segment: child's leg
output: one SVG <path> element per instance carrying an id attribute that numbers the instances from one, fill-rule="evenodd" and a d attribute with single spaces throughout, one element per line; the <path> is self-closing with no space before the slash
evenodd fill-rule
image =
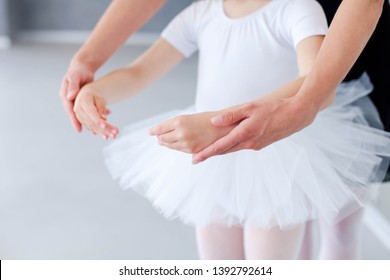
<path id="1" fill-rule="evenodd" d="M 243 231 L 241 227 L 228 227 L 216 224 L 210 224 L 209 226 L 196 228 L 196 232 L 198 251 L 200 259 L 232 259 L 236 260 L 240 259 L 244 259 L 243 238 Z"/>
<path id="2" fill-rule="evenodd" d="M 334 225 L 330 225 L 324 222 L 321 222 L 320 227 L 321 243 L 319 255 L 319 259 L 358 259 L 360 251 L 360 233 L 362 221 L 363 213 L 364 213 L 363 208 L 356 211 L 338 223 Z"/>
<path id="3" fill-rule="evenodd" d="M 296 259 L 298 258 L 304 235 L 305 231 L 305 224 L 300 225 L 288 230 L 282 230 L 276 227 L 269 229 L 262 229 L 254 227 L 249 224 L 247 224 L 244 229 L 244 235 L 245 253 L 247 259 Z"/>
<path id="4" fill-rule="evenodd" d="M 313 233 L 313 226 L 314 221 L 307 221 L 305 227 L 305 231 L 303 239 L 301 248 L 300 250 L 299 259 L 304 260 L 309 260 L 313 259 Z"/>

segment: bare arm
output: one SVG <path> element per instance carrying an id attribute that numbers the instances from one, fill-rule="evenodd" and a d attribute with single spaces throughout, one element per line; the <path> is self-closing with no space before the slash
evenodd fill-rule
<path id="1" fill-rule="evenodd" d="M 135 32 L 147 22 L 165 2 L 165 0 L 149 0 L 145 1 L 133 0 L 113 0 L 95 27 L 89 38 L 79 51 L 75 55 L 72 61 L 85 65 L 95 73 L 106 61 L 127 39 L 131 35 Z"/>
<path id="2" fill-rule="evenodd" d="M 332 98 L 335 90 L 356 61 L 373 32 L 381 14 L 384 0 L 343 0 L 333 20 L 314 64 L 304 80 L 302 86 L 297 89 L 297 93 L 290 99 L 257 100 L 245 104 L 238 108 L 233 108 L 211 119 L 214 125 L 219 127 L 230 126 L 234 124 L 239 124 L 235 131 L 220 139 L 202 151 L 193 156 L 193 162 L 197 163 L 205 160 L 210 157 L 243 149 L 253 149 L 258 150 L 274 142 L 284 138 L 302 129 L 312 123 L 319 110 L 325 107 Z M 293 83 L 290 88 L 286 86 L 285 90 L 292 90 L 300 83 Z"/>
<path id="3" fill-rule="evenodd" d="M 354 64 L 363 50 L 374 30 L 380 17 L 382 11 L 384 0 L 343 0 L 331 24 L 327 35 L 315 62 L 311 70 L 308 74 L 302 86 L 297 95 L 297 103 L 301 104 L 305 107 L 308 105 L 318 111 L 322 103 L 335 91 L 336 87 L 340 84 Z"/>
<path id="4" fill-rule="evenodd" d="M 234 124 L 228 127 L 218 128 L 214 127 L 210 122 L 210 118 L 222 113 L 220 112 L 205 112 L 189 115 L 179 116 L 175 118 L 158 125 L 150 130 L 151 135 L 158 136 L 160 144 L 169 148 L 192 154 L 200 151 L 228 133 L 233 134 L 237 128 Z M 308 73 L 314 62 L 320 48 L 324 36 L 311 36 L 298 44 L 297 49 L 297 55 L 299 70 L 302 77 L 288 84 L 282 88 L 261 98 L 262 102 L 267 104 L 275 99 L 288 99 L 295 95 L 302 84 L 304 80 L 304 75 Z M 234 107 L 239 111 L 240 105 Z M 258 123 L 262 121 L 251 119 Z M 232 108 L 228 108 L 230 111 Z"/>
<path id="5" fill-rule="evenodd" d="M 95 133 L 101 134 L 105 138 L 114 136 L 119 132 L 117 128 L 106 122 L 106 104 L 109 103 L 117 102 L 136 94 L 169 71 L 179 63 L 185 57 L 164 39 L 159 39 L 154 45 L 129 66 L 112 72 L 82 88 L 75 102 L 75 112 L 78 119 L 90 130 Z"/>
<path id="6" fill-rule="evenodd" d="M 64 107 L 76 131 L 80 132 L 83 128 L 73 112 L 74 101 L 81 87 L 89 82 L 93 81 L 95 73 L 106 61 L 126 40 L 131 35 L 147 22 L 151 17 L 165 2 L 165 0 L 149 0 L 145 1 L 133 0 L 113 0 L 108 8 L 95 27 L 87 41 L 74 56 L 71 61 L 68 69 L 63 79 L 60 91 L 60 97 Z"/>
<path id="7" fill-rule="evenodd" d="M 320 49 L 323 42 L 323 36 L 314 36 L 310 38 L 302 41 L 297 47 L 297 56 L 299 72 L 300 76 L 299 78 L 288 83 L 283 86 L 275 91 L 266 95 L 261 98 L 262 101 L 267 100 L 271 100 L 277 98 L 289 98 L 297 95 L 300 89 L 304 83 L 307 75 L 311 70 L 313 66 Z M 331 105 L 335 97 L 335 91 L 333 91 L 321 105 L 320 110 L 324 109 L 330 105 Z"/>

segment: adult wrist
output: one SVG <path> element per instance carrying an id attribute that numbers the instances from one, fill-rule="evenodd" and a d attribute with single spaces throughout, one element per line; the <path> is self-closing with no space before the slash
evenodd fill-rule
<path id="1" fill-rule="evenodd" d="M 87 53 L 87 54 L 83 52 L 77 52 L 71 60 L 70 65 L 70 67 L 75 66 L 80 66 L 80 65 L 88 69 L 91 73 L 95 73 L 98 69 L 99 67 L 95 60 Z"/>
<path id="2" fill-rule="evenodd" d="M 319 104 L 316 100 L 305 95 L 297 95 L 298 94 L 290 98 L 289 97 L 290 107 L 291 105 L 293 111 L 302 116 L 304 116 L 304 127 L 311 124 L 321 109 L 321 104 Z"/>

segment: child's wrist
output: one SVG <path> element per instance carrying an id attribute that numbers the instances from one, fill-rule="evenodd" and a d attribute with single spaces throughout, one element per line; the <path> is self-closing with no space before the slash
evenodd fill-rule
<path id="1" fill-rule="evenodd" d="M 92 85 L 92 83 L 88 84 L 87 84 L 82 87 L 80 91 L 79 95 L 90 95 L 88 94 L 96 95 L 100 95 L 101 97 L 101 93 Z"/>

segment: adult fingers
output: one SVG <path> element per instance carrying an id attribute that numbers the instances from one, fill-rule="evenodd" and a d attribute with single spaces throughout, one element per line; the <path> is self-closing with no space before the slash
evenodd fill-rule
<path id="1" fill-rule="evenodd" d="M 258 150 L 257 151 L 263 148 L 264 147 L 262 144 L 258 143 L 257 142 L 256 146 L 249 140 L 248 140 L 237 144 L 229 149 L 224 151 L 221 155 L 227 154 L 235 152 L 246 149 Z"/>
<path id="2" fill-rule="evenodd" d="M 202 162 L 211 157 L 214 156 L 223 154 L 226 151 L 237 145 L 247 137 L 246 133 L 243 133 L 242 128 L 236 126 L 230 133 L 223 137 L 219 139 L 215 142 L 198 153 L 193 155 L 193 160 L 191 161 L 195 164 Z"/>
<path id="3" fill-rule="evenodd" d="M 67 79 L 64 79 L 61 86 L 60 93 L 60 97 L 64 107 L 65 111 L 67 114 L 70 120 L 72 125 L 77 132 L 81 132 L 82 130 L 82 126 L 76 116 L 73 108 L 74 106 L 74 102 L 67 99 L 66 94 L 67 96 L 68 83 Z"/>
<path id="4" fill-rule="evenodd" d="M 81 84 L 81 77 L 75 73 L 68 78 L 67 98 L 69 100 L 74 100 L 76 97 L 82 85 Z"/>
<path id="5" fill-rule="evenodd" d="M 175 141 L 177 142 L 169 143 L 159 142 L 160 145 L 168 148 L 174 150 L 187 153 L 190 153 L 187 149 L 180 141 Z"/>
<path id="6" fill-rule="evenodd" d="M 74 103 L 64 98 L 63 100 L 63 104 L 66 112 L 68 116 L 70 119 L 72 125 L 77 132 L 81 132 L 82 130 L 82 125 L 80 121 L 77 118 L 73 108 L 74 108 Z"/>
<path id="7" fill-rule="evenodd" d="M 211 118 L 211 123 L 215 126 L 220 127 L 224 127 L 232 125 L 243 120 L 247 118 L 248 116 L 244 109 L 238 109 L 236 110 L 230 110 L 226 112 L 224 112 L 218 115 Z"/>
<path id="8" fill-rule="evenodd" d="M 59 95 L 62 100 L 66 100 L 67 98 L 68 84 L 68 80 L 65 78 L 64 78 L 61 84 L 60 93 Z"/>

